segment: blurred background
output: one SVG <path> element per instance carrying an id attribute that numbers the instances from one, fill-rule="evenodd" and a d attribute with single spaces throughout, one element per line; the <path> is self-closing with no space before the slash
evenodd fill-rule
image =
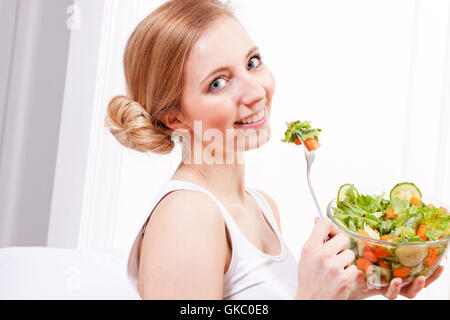
<path id="1" fill-rule="evenodd" d="M 279 205 L 283 236 L 296 258 L 312 229 L 315 210 L 306 183 L 306 165 L 302 149 L 281 143 L 286 121 L 310 120 L 315 127 L 322 128 L 321 143 L 313 168 L 312 181 L 323 210 L 343 183 L 352 183 L 361 188 L 378 187 L 387 191 L 398 182 L 413 181 L 424 193 L 450 202 L 450 0 L 279 0 L 231 0 L 235 13 L 260 48 L 264 60 L 275 76 L 277 84 L 271 120 L 272 140 L 261 148 L 247 153 L 246 185 L 266 191 Z M 179 149 L 167 156 L 138 153 L 121 147 L 103 125 L 107 104 L 112 97 L 125 92 L 122 64 L 122 55 L 127 39 L 139 21 L 165 1 L 159 0 L 0 0 L 0 247 L 43 247 L 115 251 L 125 257 L 157 191 L 176 169 L 181 155 Z M 449 265 L 441 280 L 417 297 L 423 299 L 449 299 L 450 288 Z"/>

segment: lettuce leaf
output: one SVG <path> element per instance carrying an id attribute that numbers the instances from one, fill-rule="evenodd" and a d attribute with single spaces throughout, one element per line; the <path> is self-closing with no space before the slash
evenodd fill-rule
<path id="1" fill-rule="evenodd" d="M 289 126 L 285 133 L 285 138 L 281 140 L 282 142 L 295 143 L 295 141 L 298 137 L 301 141 L 305 141 L 310 138 L 313 138 L 319 141 L 319 133 L 323 130 L 317 129 L 312 128 L 310 121 L 301 121 L 297 120 Z"/>
<path id="2" fill-rule="evenodd" d="M 354 232 L 362 230 L 367 226 L 372 227 L 381 235 L 398 236 L 397 242 L 421 242 L 425 241 L 416 235 L 417 230 L 420 225 L 424 225 L 427 227 L 425 235 L 431 242 L 450 235 L 450 214 L 448 214 L 442 209 L 427 206 L 422 202 L 418 207 L 406 200 L 394 199 L 391 201 L 384 198 L 385 194 L 377 195 L 360 194 L 353 186 L 347 190 L 345 200 L 336 203 L 336 207 L 332 208 L 335 218 L 341 222 L 345 227 Z M 386 212 L 391 209 L 395 211 L 396 218 L 387 217 Z"/>

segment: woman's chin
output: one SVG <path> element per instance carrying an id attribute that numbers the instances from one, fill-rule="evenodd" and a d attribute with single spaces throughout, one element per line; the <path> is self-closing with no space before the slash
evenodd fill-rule
<path id="1" fill-rule="evenodd" d="M 245 141 L 245 145 L 243 149 L 242 146 L 238 146 L 237 150 L 239 150 L 248 151 L 257 149 L 261 147 L 269 142 L 271 137 L 271 131 L 269 126 L 257 130 L 257 135 L 246 137 Z"/>

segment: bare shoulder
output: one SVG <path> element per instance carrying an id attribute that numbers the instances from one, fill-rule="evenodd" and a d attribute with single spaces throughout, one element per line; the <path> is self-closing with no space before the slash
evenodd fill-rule
<path id="1" fill-rule="evenodd" d="M 164 219 L 170 220 L 175 219 L 179 222 L 183 221 L 192 225 L 194 225 L 199 222 L 204 222 L 208 221 L 214 225 L 219 226 L 223 226 L 224 222 L 218 206 L 212 198 L 202 192 L 191 190 L 175 190 L 164 197 L 155 209 L 155 210 L 152 216 L 160 216 Z"/>
<path id="2" fill-rule="evenodd" d="M 152 214 L 147 230 L 153 230 L 153 234 L 161 230 L 163 234 L 172 233 L 177 237 L 201 236 L 213 236 L 216 238 L 222 233 L 218 231 L 224 232 L 225 223 L 218 206 L 212 198 L 202 192 L 191 190 L 177 190 L 170 193 L 163 198 L 157 206 Z"/>
<path id="3" fill-rule="evenodd" d="M 217 204 L 207 195 L 198 191 L 184 190 L 178 190 L 170 193 L 160 202 L 153 212 L 146 230 L 142 246 L 139 270 L 139 289 L 141 296 L 145 299 L 221 299 L 223 288 L 223 276 L 227 258 L 227 245 L 225 224 Z"/>
<path id="4" fill-rule="evenodd" d="M 258 189 L 255 190 L 260 193 L 266 200 L 270 206 L 275 217 L 278 225 L 279 230 L 281 231 L 280 215 L 279 212 L 278 207 L 274 199 L 271 197 L 266 193 Z"/>

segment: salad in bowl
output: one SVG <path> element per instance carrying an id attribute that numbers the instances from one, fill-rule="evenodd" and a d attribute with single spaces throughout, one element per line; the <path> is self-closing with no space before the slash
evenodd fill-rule
<path id="1" fill-rule="evenodd" d="M 362 193 L 351 184 L 342 185 L 339 189 L 337 197 L 330 202 L 327 209 L 327 215 L 338 227 L 350 237 L 351 242 L 350 249 L 354 251 L 356 257 L 354 263 L 364 273 L 367 283 L 375 287 L 381 287 L 388 286 L 391 279 L 398 277 L 402 279 L 402 284 L 406 285 L 419 276 L 429 277 L 438 266 L 441 260 L 446 254 L 450 237 L 450 215 L 447 206 L 438 200 L 427 196 L 423 196 L 419 189 L 411 182 L 400 183 L 393 187 L 388 196 L 380 190 L 368 190 Z"/>

